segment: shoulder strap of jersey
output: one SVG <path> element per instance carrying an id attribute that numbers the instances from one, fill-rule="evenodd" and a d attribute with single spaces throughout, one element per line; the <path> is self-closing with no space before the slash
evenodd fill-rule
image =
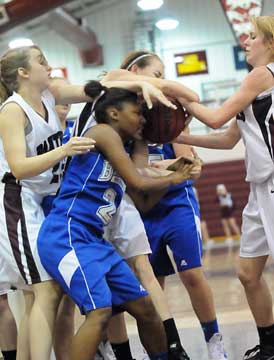
<path id="1" fill-rule="evenodd" d="M 274 62 L 271 63 L 266 66 L 268 70 L 272 73 L 272 74 L 274 78 Z"/>

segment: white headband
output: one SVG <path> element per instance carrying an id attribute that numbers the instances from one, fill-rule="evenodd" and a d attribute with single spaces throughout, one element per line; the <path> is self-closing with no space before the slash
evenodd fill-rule
<path id="1" fill-rule="evenodd" d="M 126 70 L 129 70 L 132 66 L 133 65 L 137 62 L 143 58 L 151 56 L 154 56 L 154 54 L 145 54 L 141 55 L 133 60 L 132 61 L 126 68 Z"/>

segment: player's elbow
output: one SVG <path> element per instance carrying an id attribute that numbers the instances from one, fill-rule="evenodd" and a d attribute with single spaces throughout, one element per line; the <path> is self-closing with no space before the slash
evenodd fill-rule
<path id="1" fill-rule="evenodd" d="M 201 103 L 200 102 L 200 98 L 198 94 L 194 92 L 192 96 L 193 97 L 192 101 L 195 102 Z"/>
<path id="2" fill-rule="evenodd" d="M 29 177 L 34 176 L 34 174 L 27 169 L 27 168 L 20 165 L 12 165 L 14 166 L 10 166 L 11 171 L 14 177 L 18 180 L 22 180 Z"/>

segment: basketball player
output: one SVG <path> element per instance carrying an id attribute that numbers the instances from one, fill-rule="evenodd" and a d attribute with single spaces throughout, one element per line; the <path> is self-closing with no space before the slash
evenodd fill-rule
<path id="1" fill-rule="evenodd" d="M 52 329 L 55 319 L 55 311 L 61 295 L 61 289 L 52 281 L 45 281 L 51 278 L 41 265 L 37 252 L 36 241 L 37 234 L 44 217 L 41 205 L 42 198 L 51 193 L 55 193 L 58 188 L 61 177 L 60 161 L 69 155 L 85 153 L 93 147 L 94 143 L 91 139 L 81 138 L 73 138 L 66 144 L 61 147 L 62 130 L 54 108 L 55 103 L 69 103 L 85 101 L 91 98 L 84 93 L 84 87 L 72 85 L 51 87 L 51 92 L 48 92 L 50 68 L 39 47 L 33 46 L 10 50 L 4 54 L 0 61 L 1 69 L 1 99 L 6 101 L 2 104 L 0 114 L 0 164 L 1 180 L 0 227 L 1 249 L 0 256 L 3 260 L 0 277 L 0 289 L 5 291 L 10 284 L 28 290 L 30 284 L 33 292 L 25 291 L 26 312 L 18 333 L 18 359 L 29 359 L 29 345 L 33 359 L 48 360 L 52 341 Z M 145 83 L 131 84 L 130 88 L 137 90 L 145 89 L 145 97 L 151 105 L 150 94 L 172 107 L 161 91 Z M 119 83 L 118 86 L 128 86 L 128 84 Z M 28 341 L 28 329 L 30 329 L 30 341 Z"/>
<path id="2" fill-rule="evenodd" d="M 221 219 L 225 235 L 226 235 L 228 242 L 233 241 L 232 236 L 231 229 L 239 238 L 240 236 L 240 230 L 238 226 L 235 218 L 233 214 L 235 208 L 232 196 L 230 192 L 228 192 L 226 186 L 223 184 L 217 184 L 216 188 L 217 198 L 218 203 L 219 201 L 221 215 Z"/>
<path id="3" fill-rule="evenodd" d="M 148 290 L 153 302 L 163 321 L 167 336 L 170 356 L 174 359 L 189 359 L 181 345 L 180 340 L 176 326 L 168 307 L 166 298 L 156 278 L 155 277 L 147 256 L 151 251 L 145 231 L 144 226 L 139 213 L 136 209 L 132 200 L 126 193 L 118 210 L 107 230 L 107 239 L 115 246 L 117 250 L 127 261 L 144 287 Z M 146 72 L 141 76 L 137 76 L 127 70 L 113 70 L 108 73 L 103 80 L 108 81 L 112 81 L 118 79 L 128 81 L 129 74 L 136 81 L 143 80 L 147 81 L 161 89 L 167 94 L 175 96 L 188 96 L 194 99 L 198 99 L 197 95 L 192 91 L 187 91 L 183 85 L 173 81 L 162 79 L 162 63 L 157 55 L 144 52 L 136 52 L 135 57 L 140 57 L 138 64 L 145 64 L 144 69 L 152 67 L 152 71 L 155 76 L 146 76 Z M 118 315 L 110 320 L 109 337 L 118 360 L 132 359 L 125 327 L 125 323 L 123 319 L 123 315 Z M 95 119 L 93 115 L 93 104 L 87 103 L 80 116 L 76 128 L 76 135 L 80 136 L 84 131 L 95 123 Z M 159 71 L 159 63 L 161 67 Z"/>
<path id="4" fill-rule="evenodd" d="M 126 185 L 130 191 L 139 192 L 152 190 L 165 191 L 170 185 L 179 183 L 190 177 L 194 164 L 179 167 L 178 171 L 163 177 L 151 178 L 140 175 L 124 148 L 124 144 L 133 139 L 141 140 L 144 119 L 135 93 L 120 89 L 107 89 L 98 82 L 94 82 L 90 87 L 89 93 L 95 97 L 100 95 L 95 104 L 95 115 L 98 124 L 89 129 L 85 135 L 96 140 L 96 150 L 84 155 L 73 157 L 67 170 L 53 208 L 41 227 L 37 241 L 40 258 L 47 271 L 72 298 L 87 318 L 72 341 L 71 360 L 88 360 L 94 357 L 111 315 L 111 306 L 120 306 L 136 317 L 142 342 L 152 359 L 167 359 L 167 349 L 164 329 L 147 293 L 137 280 L 123 258 L 116 253 L 115 248 L 103 239 L 104 227 L 110 222 L 118 207 Z M 147 204 L 147 197 L 137 202 L 142 207 Z"/>
<path id="5" fill-rule="evenodd" d="M 187 289 L 191 299 L 193 307 L 201 323 L 207 345 L 210 360 L 222 360 L 226 359 L 223 343 L 216 318 L 212 293 L 201 267 L 202 247 L 200 232 L 198 204 L 192 188 L 192 180 L 170 189 L 156 207 L 143 216 L 144 224 L 152 251 L 150 259 L 154 272 L 163 287 L 165 276 L 174 273 L 173 267 L 166 251 L 166 244 L 170 246 L 174 256 L 181 281 Z M 161 81 L 164 73 L 164 65 L 157 55 L 146 52 L 136 52 L 129 55 L 121 66 L 124 70 L 116 71 L 116 79 L 122 80 L 131 80 L 144 76 L 153 78 L 156 83 Z M 156 146 L 150 146 L 149 150 L 151 162 L 163 159 L 174 159 L 182 155 L 191 156 L 191 150 L 185 146 L 167 144 Z M 171 317 L 167 321 L 168 325 L 174 323 Z M 111 71 L 110 80 L 115 78 Z M 166 304 L 162 301 L 162 307 Z M 177 224 L 174 220 L 179 219 Z"/>
<path id="6" fill-rule="evenodd" d="M 0 325 L 0 347 L 4 360 L 16 360 L 17 336 L 17 329 L 14 317 L 9 306 L 8 298 L 7 293 L 0 294 L 0 320 L 1 318 Z"/>
<path id="7" fill-rule="evenodd" d="M 238 275 L 245 289 L 246 296 L 257 326 L 260 341 L 260 345 L 246 352 L 244 359 L 261 360 L 274 359 L 274 323 L 272 307 L 272 298 L 268 287 L 262 275 L 269 254 L 274 255 L 274 230 L 273 215 L 274 211 L 273 186 L 274 174 L 273 151 L 274 84 L 274 16 L 251 17 L 252 29 L 245 43 L 246 59 L 253 69 L 242 82 L 240 89 L 219 107 L 215 109 L 210 109 L 198 103 L 185 101 L 184 104 L 194 116 L 212 128 L 218 128 L 227 122 L 235 116 L 237 120 L 233 120 L 228 130 L 222 134 L 213 134 L 208 137 L 203 136 L 198 139 L 190 135 L 191 141 L 186 141 L 195 145 L 216 148 L 232 148 L 242 136 L 246 149 L 246 162 L 247 174 L 246 179 L 250 184 L 250 193 L 248 203 L 243 212 L 243 220 Z M 184 135 L 179 139 L 184 141 Z"/>

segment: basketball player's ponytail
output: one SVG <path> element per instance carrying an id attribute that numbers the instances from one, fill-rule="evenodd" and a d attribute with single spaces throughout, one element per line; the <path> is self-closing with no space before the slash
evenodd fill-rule
<path id="1" fill-rule="evenodd" d="M 94 98 L 99 96 L 104 90 L 105 93 L 108 89 L 107 87 L 103 86 L 100 82 L 92 80 L 85 85 L 84 90 L 85 94 L 90 97 L 94 99 Z"/>
<path id="2" fill-rule="evenodd" d="M 0 104 L 2 104 L 10 95 L 11 97 L 11 93 L 7 88 L 2 80 L 0 80 Z"/>

